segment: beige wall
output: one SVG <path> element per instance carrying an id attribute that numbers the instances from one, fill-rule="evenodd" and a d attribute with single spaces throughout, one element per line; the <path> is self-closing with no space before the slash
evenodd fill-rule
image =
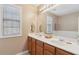
<path id="1" fill-rule="evenodd" d="M 22 51 L 23 49 L 24 51 L 24 45 L 26 47 L 25 43 L 26 45 L 26 42 L 27 36 L 30 31 L 29 28 L 30 30 L 30 24 L 33 23 L 35 25 L 36 25 L 37 20 L 36 22 L 37 18 L 36 20 L 37 14 L 37 8 L 31 5 L 20 5 L 22 8 L 22 36 L 21 37 L 17 37 L 11 38 L 0 39 L 0 54 L 15 54 Z M 37 31 L 37 27 L 35 26 L 35 31 Z"/>
<path id="2" fill-rule="evenodd" d="M 37 32 L 37 8 L 31 5 L 23 5 L 24 9 L 23 7 L 23 35 L 24 39 L 26 39 L 23 43 L 25 42 L 25 48 L 28 48 L 26 47 L 27 45 L 27 41 L 26 43 L 27 39 L 28 33 L 32 31 L 30 30 L 32 23 L 33 25 L 35 29 L 34 28 L 35 31 L 33 32 Z M 24 50 L 25 50 L 25 49 L 24 48 Z"/>
<path id="3" fill-rule="evenodd" d="M 65 15 L 59 17 L 57 21 L 57 30 L 60 30 L 63 31 L 61 30 L 66 31 L 78 31 L 78 20 L 79 12 L 76 12 L 78 13 L 74 13 Z"/>

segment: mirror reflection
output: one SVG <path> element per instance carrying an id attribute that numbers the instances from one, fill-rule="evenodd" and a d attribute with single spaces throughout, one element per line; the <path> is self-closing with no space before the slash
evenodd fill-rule
<path id="1" fill-rule="evenodd" d="M 39 17 L 40 21 L 42 18 L 42 24 L 44 24 L 43 29 L 45 30 L 42 30 L 46 33 L 51 34 L 55 33 L 53 34 L 60 35 L 69 37 L 73 37 L 76 38 L 78 35 L 79 28 L 78 30 L 79 27 L 78 26 L 79 10 L 79 7 L 78 9 L 79 5 L 79 4 L 63 4 L 61 5 L 43 5 L 48 7 L 46 7 L 46 8 L 40 11 Z"/>

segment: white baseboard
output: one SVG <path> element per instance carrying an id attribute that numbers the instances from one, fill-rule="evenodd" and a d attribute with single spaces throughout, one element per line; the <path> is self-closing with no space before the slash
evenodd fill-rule
<path id="1" fill-rule="evenodd" d="M 15 54 L 18 55 L 22 55 L 29 54 L 28 51 L 28 50 Z"/>

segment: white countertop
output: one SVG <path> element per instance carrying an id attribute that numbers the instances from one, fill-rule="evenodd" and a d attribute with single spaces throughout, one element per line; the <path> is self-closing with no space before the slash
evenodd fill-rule
<path id="1" fill-rule="evenodd" d="M 41 33 L 42 37 L 41 35 L 40 37 L 40 33 L 29 33 L 28 37 L 29 36 L 32 37 L 43 42 L 47 43 L 51 45 L 59 48 L 72 53 L 78 55 L 79 53 L 79 42 L 78 44 L 77 39 L 74 39 L 65 37 L 57 36 L 53 38 L 49 39 L 45 38 L 43 33 L 42 35 Z M 72 42 L 72 44 L 68 44 L 65 42 Z M 59 39 L 63 39 L 65 41 L 59 41 Z"/>

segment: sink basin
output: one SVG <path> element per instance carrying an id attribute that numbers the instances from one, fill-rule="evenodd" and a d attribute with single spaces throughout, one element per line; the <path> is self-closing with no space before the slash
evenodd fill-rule
<path id="1" fill-rule="evenodd" d="M 71 45 L 72 44 L 76 44 L 76 41 L 75 40 L 66 38 L 58 37 L 58 39 L 52 40 L 50 41 L 55 43 L 66 44 Z"/>
<path id="2" fill-rule="evenodd" d="M 34 35 L 38 37 L 44 37 L 44 33 L 35 33 Z"/>
<path id="3" fill-rule="evenodd" d="M 59 39 L 59 41 L 67 44 L 72 44 L 74 42 L 66 41 L 68 40 Z"/>
<path id="4" fill-rule="evenodd" d="M 52 40 L 51 42 L 56 44 L 63 45 L 70 45 L 75 43 L 71 42 L 61 41 Z"/>

